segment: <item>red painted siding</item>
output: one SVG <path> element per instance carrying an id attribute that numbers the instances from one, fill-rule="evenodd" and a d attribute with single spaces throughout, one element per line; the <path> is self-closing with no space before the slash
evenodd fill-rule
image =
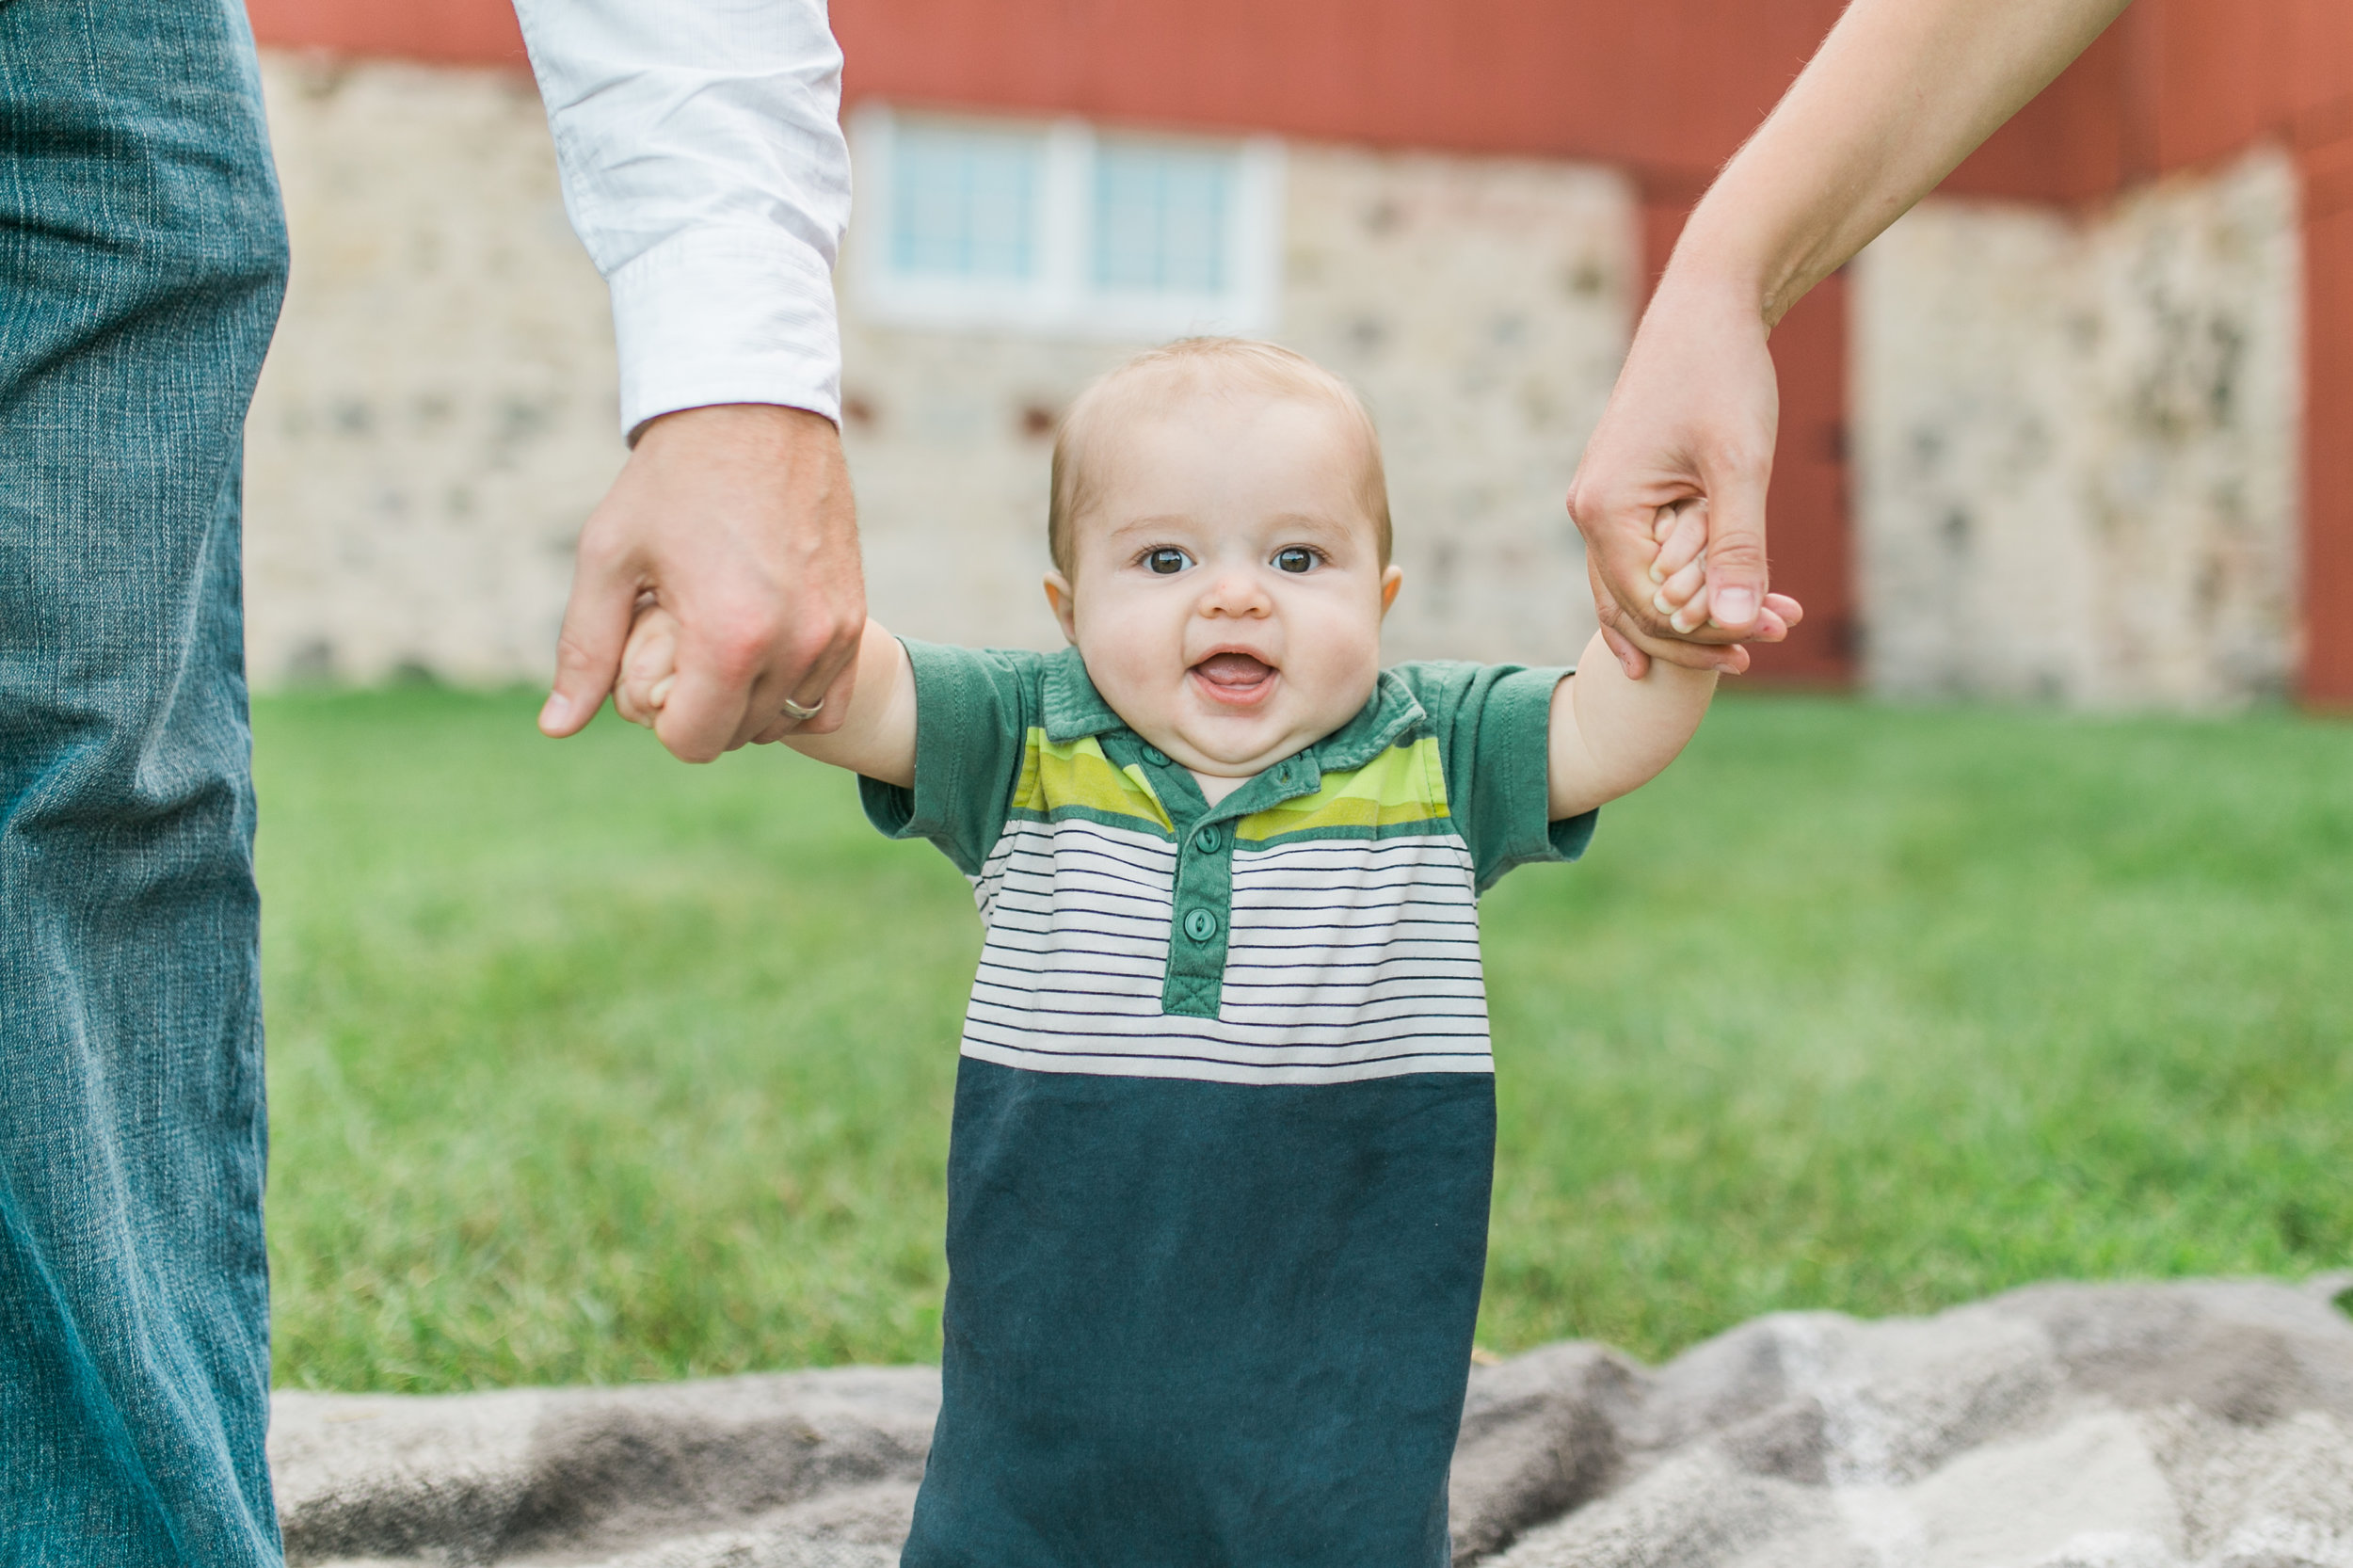
<path id="1" fill-rule="evenodd" d="M 521 37 L 510 0 L 248 0 L 248 14 L 257 37 L 263 44 L 367 56 L 405 58 L 439 63 L 527 66 Z"/>
<path id="2" fill-rule="evenodd" d="M 1813 684 L 1846 684 L 1853 676 L 1856 635 L 1847 449 L 1848 331 L 1847 281 L 1842 273 L 1826 280 L 1798 303 L 1774 330 L 1772 344 L 1780 392 L 1779 432 L 1768 506 L 1771 580 L 1776 589 L 1794 595 L 1806 609 L 1806 618 L 1785 644 L 1757 648 L 1753 670 L 1758 679 Z"/>
<path id="3" fill-rule="evenodd" d="M 1646 180 L 1702 185 L 1779 98 L 1842 8 L 1843 0 L 1657 0 L 1640 7 L 1584 0 L 834 0 L 832 17 L 848 56 L 850 95 L 1184 126 L 1264 130 L 1349 141 L 1572 157 L 1620 164 Z M 1978 194 L 2069 200 L 2113 188 L 2120 165 L 2116 143 L 2117 51 L 2102 44 L 1958 172 L 1955 186 Z M 256 33 L 265 44 L 447 62 L 524 63 L 509 0 L 248 0 Z M 2329 0 L 2265 0 L 2326 8 Z"/>
<path id="4" fill-rule="evenodd" d="M 1596 158 L 1646 173 L 1705 174 L 1739 143 L 1802 65 L 1840 8 L 1838 0 L 1667 0 L 1641 7 L 1572 0 L 1211 0 L 1148 6 L 1119 0 L 836 0 L 833 18 L 849 57 L 851 93 L 1009 109 L 1072 111 L 1112 120 L 1270 130 L 1312 138 Z"/>
<path id="5" fill-rule="evenodd" d="M 850 92 L 977 107 L 1070 112 L 1166 124 L 1268 129 L 1308 137 L 1479 152 L 1525 152 L 1616 163 L 1648 182 L 1704 184 L 1785 89 L 1843 7 L 1840 0 L 1660 0 L 1637 8 L 1589 0 L 1240 0 L 1147 8 L 1124 0 L 837 0 L 832 15 L 850 59 Z M 2117 106 L 2123 72 L 2119 49 L 2100 44 L 1955 174 L 1956 189 L 2037 200 L 2078 200 L 2115 188 L 2121 166 Z"/>
<path id="6" fill-rule="evenodd" d="M 2315 704 L 2353 709 L 2353 136 L 2308 152 L 2303 160 L 2306 202 L 2307 330 L 2304 499 L 2303 696 Z"/>

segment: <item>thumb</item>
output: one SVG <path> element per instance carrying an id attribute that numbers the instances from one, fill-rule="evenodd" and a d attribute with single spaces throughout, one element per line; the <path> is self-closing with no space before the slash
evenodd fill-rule
<path id="1" fill-rule="evenodd" d="M 537 720 L 542 732 L 556 739 L 575 734 L 590 723 L 614 685 L 637 598 L 633 587 L 616 577 L 583 570 L 576 578 L 558 637 L 556 673 L 552 689 Z"/>
<path id="2" fill-rule="evenodd" d="M 1730 465 L 1730 471 L 1705 474 L 1708 504 L 1707 575 L 1710 620 L 1721 630 L 1743 634 L 1755 627 L 1765 603 L 1769 582 L 1766 531 L 1766 502 L 1770 472 L 1769 453 L 1761 463 Z"/>

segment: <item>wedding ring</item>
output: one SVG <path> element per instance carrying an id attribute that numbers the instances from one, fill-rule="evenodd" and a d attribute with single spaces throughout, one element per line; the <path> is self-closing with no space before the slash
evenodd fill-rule
<path id="1" fill-rule="evenodd" d="M 782 700 L 782 710 L 785 715 L 797 722 L 805 722 L 816 716 L 824 707 L 823 697 L 816 705 L 804 706 L 788 697 Z"/>

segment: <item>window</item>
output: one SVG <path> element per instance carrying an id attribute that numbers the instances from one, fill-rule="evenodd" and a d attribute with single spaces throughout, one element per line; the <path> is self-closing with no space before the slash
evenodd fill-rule
<path id="1" fill-rule="evenodd" d="M 1096 152 L 1093 219 L 1093 285 L 1101 290 L 1181 293 L 1213 296 L 1225 291 L 1230 219 L 1238 181 L 1232 156 L 1120 142 L 1102 142 Z"/>
<path id="2" fill-rule="evenodd" d="M 918 125 L 907 128 L 897 139 L 894 176 L 889 184 L 889 265 L 892 273 L 912 278 L 1021 281 L 1037 272 L 1036 240 L 1045 159 L 1044 136 Z"/>
<path id="3" fill-rule="evenodd" d="M 1157 338 L 1194 331 L 1265 331 L 1273 326 L 1280 238 L 1281 152 L 1273 141 L 1225 142 L 1102 134 L 1077 120 L 1045 126 L 907 114 L 870 105 L 852 122 L 858 183 L 855 284 L 869 314 L 898 324 Z"/>

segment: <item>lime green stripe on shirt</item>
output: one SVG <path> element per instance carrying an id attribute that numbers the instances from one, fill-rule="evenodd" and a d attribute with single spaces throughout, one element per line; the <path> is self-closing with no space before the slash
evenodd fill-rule
<path id="1" fill-rule="evenodd" d="M 1165 834 L 1174 834 L 1172 820 L 1140 767 L 1120 768 L 1111 760 L 1094 736 L 1067 742 L 1049 742 L 1042 727 L 1032 727 L 1027 731 L 1024 759 L 1011 803 L 1012 811 L 1048 817 L 1064 808 L 1074 808 L 1095 819 L 1132 820 L 1152 824 Z"/>
<path id="2" fill-rule="evenodd" d="M 1450 817 L 1437 740 L 1425 736 L 1406 745 L 1390 748 L 1359 769 L 1324 775 L 1319 791 L 1248 815 L 1236 824 L 1236 836 L 1241 840 L 1258 842 L 1300 833 L 1337 829 L 1381 830 L 1444 822 Z"/>

